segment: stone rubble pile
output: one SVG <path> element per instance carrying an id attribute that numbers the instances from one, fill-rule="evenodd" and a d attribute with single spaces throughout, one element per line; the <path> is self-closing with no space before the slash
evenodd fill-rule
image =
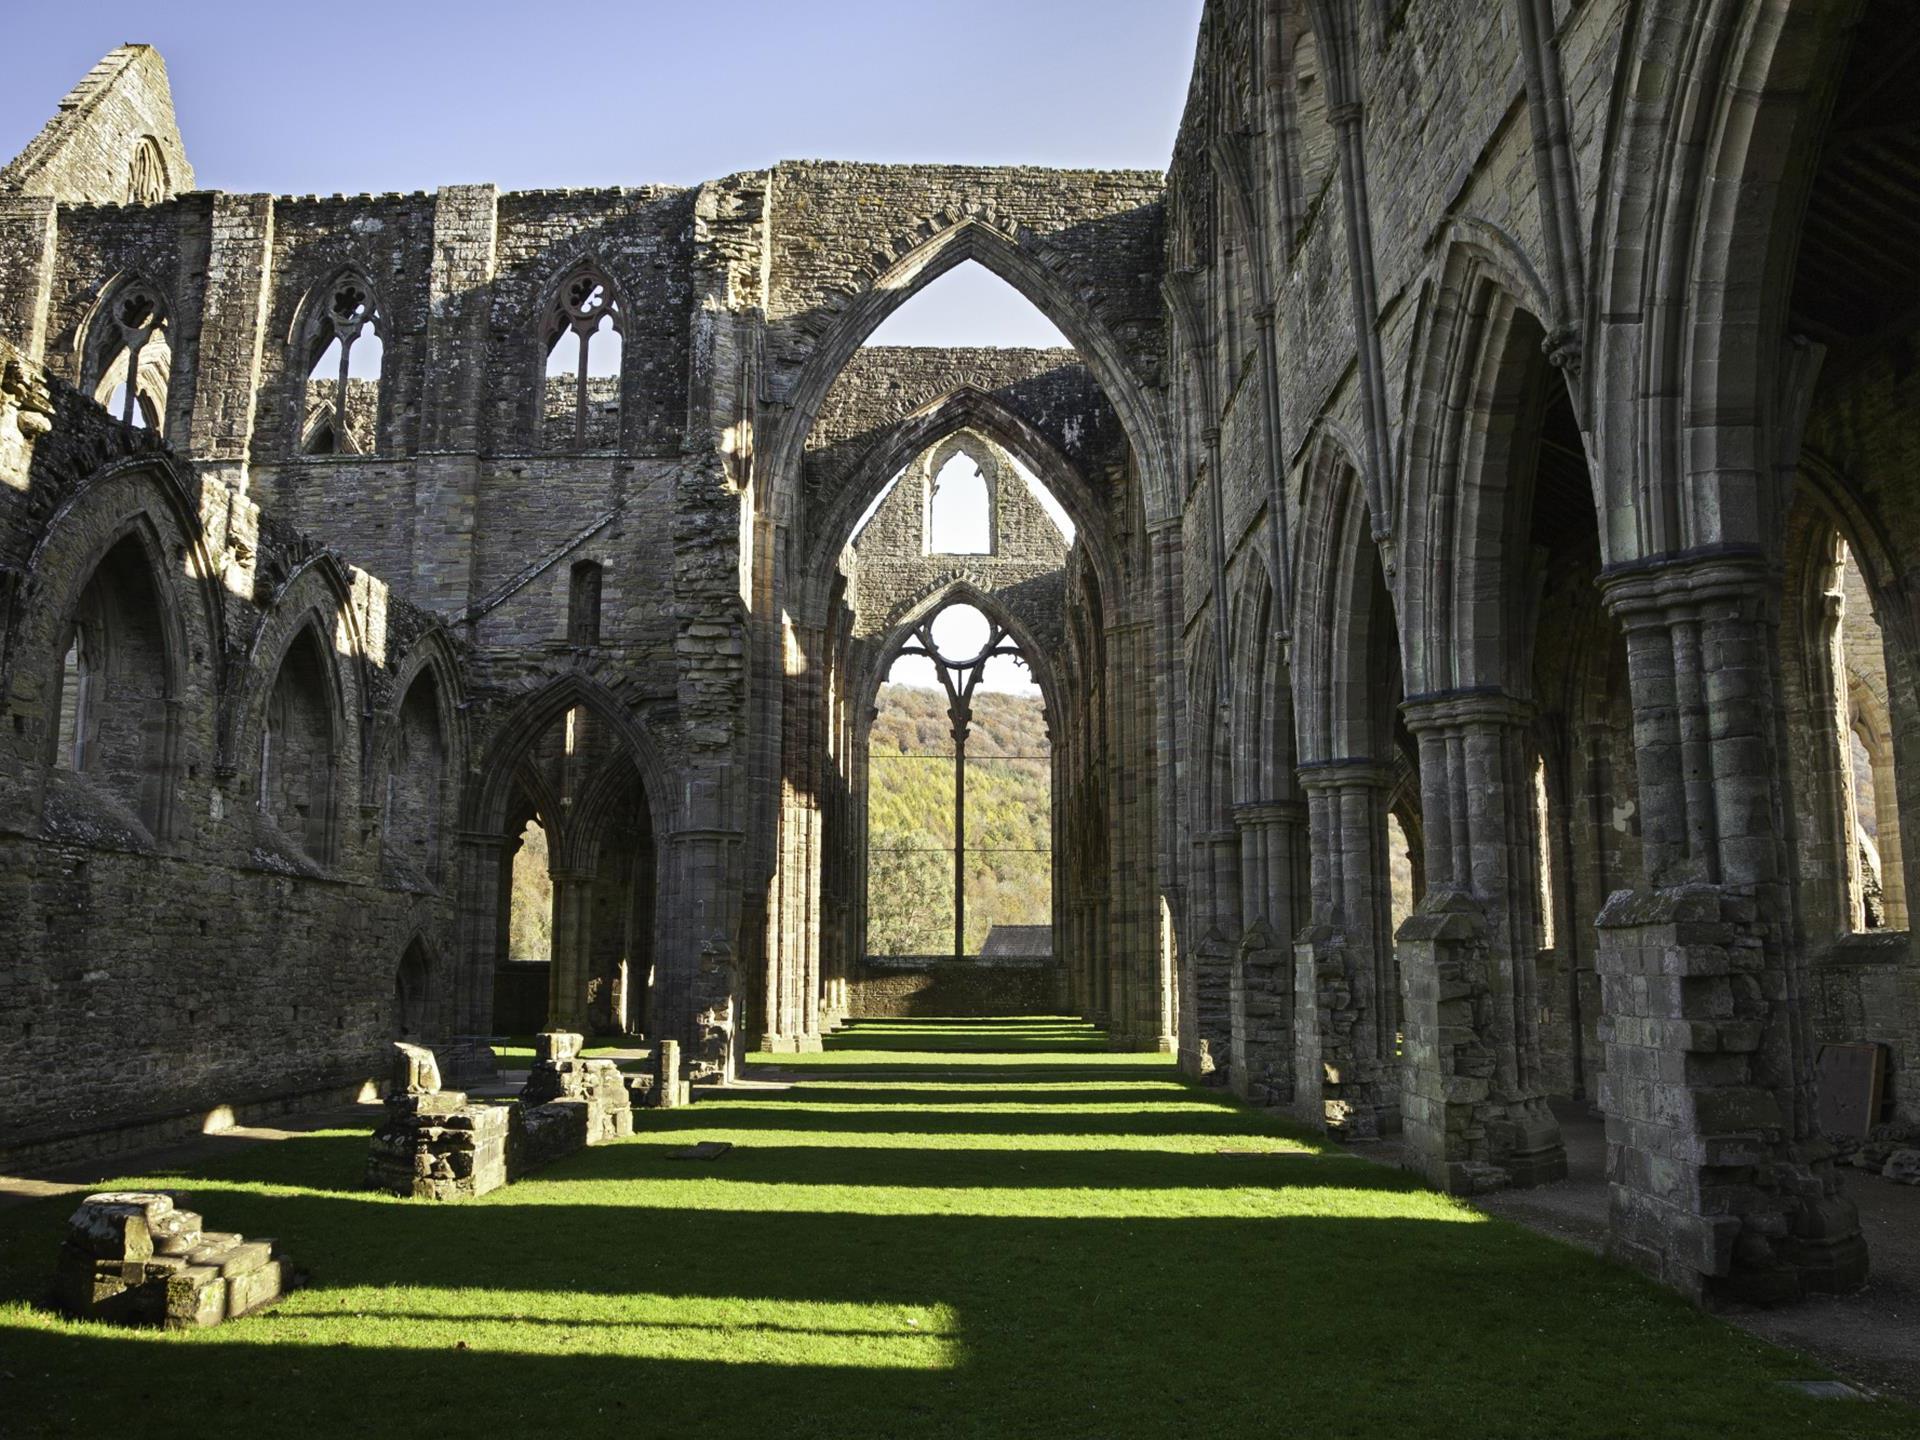
<path id="1" fill-rule="evenodd" d="M 1836 1164 L 1865 1170 L 1899 1183 L 1920 1185 L 1920 1125 L 1896 1122 L 1875 1126 L 1865 1139 L 1855 1136 L 1827 1136 L 1836 1151 Z"/>
<path id="2" fill-rule="evenodd" d="M 277 1301 L 292 1287 L 291 1268 L 272 1240 L 249 1241 L 239 1234 L 203 1230 L 201 1215 L 177 1208 L 172 1196 L 148 1192 L 103 1192 L 86 1197 L 72 1217 L 55 1266 L 55 1302 L 69 1317 L 180 1329 L 207 1327 L 247 1315 Z"/>
<path id="3" fill-rule="evenodd" d="M 689 1104 L 691 1087 L 679 1075 L 679 1045 L 669 1040 L 658 1044 L 655 1075 L 626 1076 L 614 1060 L 583 1057 L 581 1034 L 556 1031 L 537 1035 L 535 1061 L 517 1104 L 472 1102 L 464 1092 L 443 1090 L 432 1051 L 397 1042 L 396 1074 L 386 1103 L 387 1117 L 371 1138 L 367 1172 L 368 1186 L 415 1198 L 447 1200 L 487 1194 L 586 1146 L 604 1144 L 633 1134 L 633 1107 Z"/>

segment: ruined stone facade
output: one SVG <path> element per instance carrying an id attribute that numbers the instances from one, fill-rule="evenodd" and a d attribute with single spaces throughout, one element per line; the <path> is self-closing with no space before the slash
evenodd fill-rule
<path id="1" fill-rule="evenodd" d="M 530 815 L 548 832 L 555 897 L 548 1023 L 677 1040 L 691 1075 L 724 1079 L 749 1048 L 808 1049 L 850 1012 L 863 949 L 864 723 L 902 627 L 960 597 L 1019 631 L 1044 671 L 1054 759 L 1054 942 L 1071 1004 L 1125 1048 L 1176 1050 L 1184 1067 L 1346 1137 L 1395 1136 L 1432 1181 L 1460 1191 L 1553 1178 L 1564 1164 L 1550 1100 L 1579 1099 L 1607 1115 L 1616 1251 L 1691 1293 L 1775 1298 L 1858 1283 L 1866 1256 L 1816 1121 L 1816 1046 L 1864 1039 L 1886 1047 L 1889 1117 L 1920 1121 L 1920 981 L 1905 927 L 1920 858 L 1899 839 L 1920 799 L 1920 635 L 1908 572 L 1920 550 L 1911 389 L 1920 115 L 1897 68 L 1915 22 L 1896 0 L 1210 0 L 1185 115 L 1165 174 L 795 162 L 687 188 L 341 197 L 238 196 L 195 190 L 154 52 L 116 50 L 0 179 L 0 951 L 0 1092 L 9 1152 L 41 1154 L 227 1107 L 282 1105 L 372 1073 L 396 1029 L 453 1045 L 492 1031 L 512 847 Z M 913 553 L 910 504 L 848 543 L 886 483 L 959 443 L 1017 458 L 1073 517 L 1072 547 L 952 566 Z M 1073 351 L 862 350 L 877 325 L 927 282 L 969 260 L 1006 279 L 1060 326 Z"/>

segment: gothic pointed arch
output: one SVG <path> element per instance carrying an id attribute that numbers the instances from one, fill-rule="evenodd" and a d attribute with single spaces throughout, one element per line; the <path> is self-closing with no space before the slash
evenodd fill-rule
<path id="1" fill-rule="evenodd" d="M 792 380 L 787 397 L 788 415 L 770 443 L 770 472 L 776 477 L 775 514 L 784 517 L 793 506 L 803 445 L 826 392 L 854 352 L 890 313 L 951 268 L 971 259 L 1010 284 L 1052 321 L 1087 361 L 1121 419 L 1146 478 L 1150 513 L 1169 513 L 1174 499 L 1164 471 L 1164 447 L 1159 419 L 1123 345 L 1081 294 L 1091 288 L 1073 276 L 1070 266 L 1041 239 L 1016 226 L 1005 230 L 982 215 L 970 214 L 928 235 L 915 234 L 901 241 L 862 278 L 859 288 L 839 296 L 829 314 L 819 321 L 816 336 Z"/>

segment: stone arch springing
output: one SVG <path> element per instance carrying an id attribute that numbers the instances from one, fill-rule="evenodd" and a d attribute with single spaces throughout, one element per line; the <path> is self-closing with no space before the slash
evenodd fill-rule
<path id="1" fill-rule="evenodd" d="M 1847 38 L 1848 7 L 1796 5 L 1789 0 L 1660 0 L 1642 7 L 1622 52 L 1627 58 L 1608 169 L 1600 185 L 1594 254 L 1606 261 L 1589 293 L 1590 384 L 1610 387 L 1594 411 L 1596 472 L 1606 484 L 1603 536 L 1608 565 L 1711 547 L 1763 550 L 1783 533 L 1791 456 L 1776 448 L 1796 438 L 1769 431 L 1779 400 L 1797 384 L 1796 360 L 1783 342 L 1801 216 Z"/>

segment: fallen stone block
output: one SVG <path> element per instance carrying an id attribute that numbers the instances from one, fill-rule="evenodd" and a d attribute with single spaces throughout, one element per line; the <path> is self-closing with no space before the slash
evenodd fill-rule
<path id="1" fill-rule="evenodd" d="M 176 1209 L 170 1196 L 140 1192 L 107 1192 L 88 1197 L 75 1212 L 55 1264 L 54 1296 L 58 1309 L 74 1318 L 173 1328 L 200 1328 L 239 1317 L 277 1301 L 291 1285 L 291 1273 L 272 1240 L 249 1241 L 234 1232 L 204 1232 L 199 1214 Z M 156 1240 L 167 1253 L 155 1253 Z"/>

